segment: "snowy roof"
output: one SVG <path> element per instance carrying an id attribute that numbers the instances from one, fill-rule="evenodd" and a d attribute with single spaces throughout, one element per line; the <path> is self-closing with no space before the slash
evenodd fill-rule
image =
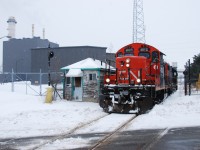
<path id="1" fill-rule="evenodd" d="M 82 77 L 83 75 L 82 71 L 80 70 L 82 69 L 69 69 L 69 71 L 66 75 L 66 77 Z"/>
<path id="2" fill-rule="evenodd" d="M 105 69 L 106 64 L 103 62 L 99 60 L 90 58 L 86 58 L 88 59 L 85 59 L 76 63 L 66 66 L 60 69 L 62 70 L 77 69 L 83 69 L 81 70 L 88 69 Z M 111 68 L 113 68 L 112 66 Z"/>

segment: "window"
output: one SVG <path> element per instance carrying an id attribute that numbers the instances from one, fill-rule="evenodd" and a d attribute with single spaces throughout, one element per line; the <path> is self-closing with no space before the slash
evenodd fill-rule
<path id="1" fill-rule="evenodd" d="M 125 47 L 124 54 L 126 56 L 133 56 L 134 54 L 134 49 L 131 47 L 127 47 L 126 49 Z"/>
<path id="2" fill-rule="evenodd" d="M 149 48 L 147 47 L 142 47 L 138 50 L 143 51 L 149 51 Z"/>
<path id="3" fill-rule="evenodd" d="M 152 54 L 152 62 L 157 62 L 159 60 L 158 53 L 159 52 L 153 51 Z"/>
<path id="4" fill-rule="evenodd" d="M 143 56 L 147 58 L 150 58 L 150 53 L 148 52 L 141 52 L 140 51 L 139 56 Z"/>
<path id="5" fill-rule="evenodd" d="M 66 84 L 68 87 L 69 85 L 70 87 L 71 81 L 70 77 L 66 77 Z"/>
<path id="6" fill-rule="evenodd" d="M 118 52 L 120 53 L 117 53 L 117 57 L 123 57 L 123 56 L 122 52 Z"/>
<path id="7" fill-rule="evenodd" d="M 97 80 L 96 73 L 91 73 L 93 74 L 89 74 L 89 80 L 92 81 Z"/>

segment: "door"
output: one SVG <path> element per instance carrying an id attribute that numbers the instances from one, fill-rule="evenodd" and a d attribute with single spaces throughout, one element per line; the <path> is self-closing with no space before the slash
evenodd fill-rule
<path id="1" fill-rule="evenodd" d="M 82 92 L 81 79 L 83 78 L 79 77 L 75 77 L 74 83 L 75 87 L 74 92 L 74 96 L 75 100 L 81 100 L 82 102 Z"/>

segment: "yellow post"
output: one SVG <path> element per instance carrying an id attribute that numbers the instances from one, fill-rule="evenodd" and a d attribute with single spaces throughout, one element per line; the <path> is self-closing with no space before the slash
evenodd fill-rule
<path id="1" fill-rule="evenodd" d="M 45 103 L 51 103 L 53 98 L 53 88 L 52 87 L 48 87 L 47 90 L 46 96 Z"/>
<path id="2" fill-rule="evenodd" d="M 196 81 L 196 86 L 197 90 L 200 90 L 200 75 L 199 73 L 199 78 L 197 82 Z"/>

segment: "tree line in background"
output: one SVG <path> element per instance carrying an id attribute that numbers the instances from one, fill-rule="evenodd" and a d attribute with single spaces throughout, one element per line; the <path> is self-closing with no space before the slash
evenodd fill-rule
<path id="1" fill-rule="evenodd" d="M 190 78 L 196 80 L 198 79 L 200 72 L 200 52 L 198 55 L 194 55 L 193 59 L 193 63 L 190 64 Z M 185 66 L 185 71 L 188 72 L 189 72 L 189 62 L 187 62 Z"/>
<path id="2" fill-rule="evenodd" d="M 193 63 L 191 65 L 191 77 L 195 79 L 198 79 L 198 76 L 200 72 L 200 54 L 196 55 L 193 57 Z"/>

